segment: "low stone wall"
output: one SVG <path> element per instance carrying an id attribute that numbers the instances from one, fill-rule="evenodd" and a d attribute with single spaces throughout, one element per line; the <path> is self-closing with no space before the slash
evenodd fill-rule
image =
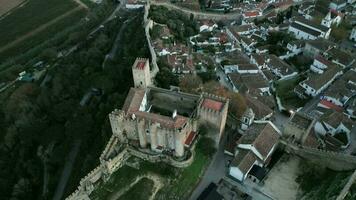
<path id="1" fill-rule="evenodd" d="M 347 171 L 356 169 L 356 157 L 351 155 L 340 153 L 329 151 L 322 150 L 314 148 L 305 147 L 298 145 L 292 144 L 284 141 L 280 142 L 284 145 L 285 145 L 286 149 L 287 152 L 295 154 L 312 162 L 317 163 L 321 165 L 336 171 Z"/>
<path id="2" fill-rule="evenodd" d="M 71 195 L 66 198 L 66 200 L 86 200 L 90 199 L 89 196 L 90 195 L 93 190 L 94 192 L 95 187 L 94 185 L 98 180 L 103 179 L 104 181 L 109 179 L 110 175 L 116 171 L 124 165 L 126 160 L 131 156 L 128 153 L 127 149 L 125 149 L 113 158 L 106 161 L 102 161 L 100 162 L 102 163 L 89 173 L 83 178 L 81 179 L 78 187 Z"/>
<path id="3" fill-rule="evenodd" d="M 141 152 L 131 147 L 128 147 L 128 151 L 131 155 L 142 159 L 146 161 L 154 163 L 159 162 L 163 162 L 178 168 L 184 168 L 190 166 L 194 159 L 195 153 L 196 152 L 192 151 L 192 155 L 187 160 L 183 161 L 180 162 L 175 160 L 169 156 L 164 155 L 160 154 L 156 155 L 152 155 Z"/>

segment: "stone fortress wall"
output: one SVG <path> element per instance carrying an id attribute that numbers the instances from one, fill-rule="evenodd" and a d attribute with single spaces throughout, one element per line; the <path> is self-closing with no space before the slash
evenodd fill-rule
<path id="1" fill-rule="evenodd" d="M 314 148 L 307 147 L 290 143 L 285 141 L 281 141 L 281 145 L 282 144 L 286 147 L 286 151 L 290 153 L 292 153 L 310 161 L 321 165 L 329 168 L 336 171 L 347 171 L 356 169 L 356 157 L 354 156 L 342 153 L 339 153 L 331 151 L 327 151 Z"/>
<path id="2" fill-rule="evenodd" d="M 151 57 L 151 61 L 152 65 L 151 73 L 152 83 L 156 75 L 159 71 L 159 68 L 157 64 L 157 56 L 152 44 L 151 40 L 150 31 L 153 27 L 153 22 L 152 20 L 148 18 L 150 6 L 150 1 L 148 0 L 144 8 L 144 25 L 145 33 Z"/>

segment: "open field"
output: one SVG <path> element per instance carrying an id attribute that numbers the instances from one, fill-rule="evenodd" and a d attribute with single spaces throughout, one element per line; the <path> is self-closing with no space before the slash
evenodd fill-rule
<path id="1" fill-rule="evenodd" d="M 41 0 L 31 0 L 25 5 L 15 10 L 9 15 L 0 21 L 0 30 L 6 30 L 0 32 L 0 47 L 19 38 L 25 34 L 31 31 L 65 13 L 77 7 L 79 5 L 72 0 L 49 0 L 45 1 Z"/>
<path id="2" fill-rule="evenodd" d="M 21 3 L 25 1 L 26 0 L 0 0 L 0 17 L 4 14 L 8 12 L 12 9 L 16 7 L 21 4 Z"/>
<path id="3" fill-rule="evenodd" d="M 47 40 L 60 31 L 61 31 L 68 27 L 73 25 L 83 17 L 86 12 L 87 6 L 79 1 L 71 0 L 28 0 L 28 2 L 22 6 L 14 10 L 6 17 L 0 20 L 0 30 L 7 30 L 0 32 L 0 60 L 4 60 L 22 53 L 46 40 Z M 0 0 L 1 1 L 7 2 L 9 0 Z"/>

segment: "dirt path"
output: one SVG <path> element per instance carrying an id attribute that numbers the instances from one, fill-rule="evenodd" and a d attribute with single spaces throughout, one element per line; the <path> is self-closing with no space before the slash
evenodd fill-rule
<path id="1" fill-rule="evenodd" d="M 75 8 L 74 8 L 52 20 L 27 33 L 10 43 L 0 48 L 0 53 L 1 53 L 6 50 L 15 46 L 21 42 L 44 30 L 50 26 L 67 17 L 74 13 L 79 11 L 82 9 L 88 9 L 87 5 L 86 5 L 79 0 L 72 0 L 79 4 L 79 6 Z"/>
<path id="2" fill-rule="evenodd" d="M 153 192 L 149 200 L 154 200 L 157 192 L 164 186 L 160 177 L 154 174 L 148 174 L 146 175 L 138 176 L 131 184 L 113 194 L 109 196 L 108 200 L 116 200 L 118 199 L 128 191 L 129 191 L 129 189 L 139 182 L 141 179 L 146 178 L 152 180 L 154 183 Z"/>

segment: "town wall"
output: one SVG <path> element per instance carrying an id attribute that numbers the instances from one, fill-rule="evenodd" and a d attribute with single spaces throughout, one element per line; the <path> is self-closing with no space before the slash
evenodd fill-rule
<path id="1" fill-rule="evenodd" d="M 306 147 L 305 147 L 283 141 L 281 143 L 286 146 L 286 151 L 290 153 L 292 153 L 310 161 L 321 165 L 336 171 L 347 171 L 356 169 L 356 157 L 351 155 L 340 153 L 329 151 L 322 150 L 314 148 Z"/>
<path id="2" fill-rule="evenodd" d="M 157 73 L 159 72 L 159 68 L 157 64 L 157 57 L 156 53 L 154 49 L 151 41 L 152 41 L 149 33 L 153 26 L 153 22 L 152 20 L 148 18 L 150 6 L 150 1 L 148 0 L 147 3 L 144 8 L 144 28 L 147 41 L 149 50 L 150 51 L 152 67 L 151 72 L 151 82 L 154 83 L 154 79 Z"/>

